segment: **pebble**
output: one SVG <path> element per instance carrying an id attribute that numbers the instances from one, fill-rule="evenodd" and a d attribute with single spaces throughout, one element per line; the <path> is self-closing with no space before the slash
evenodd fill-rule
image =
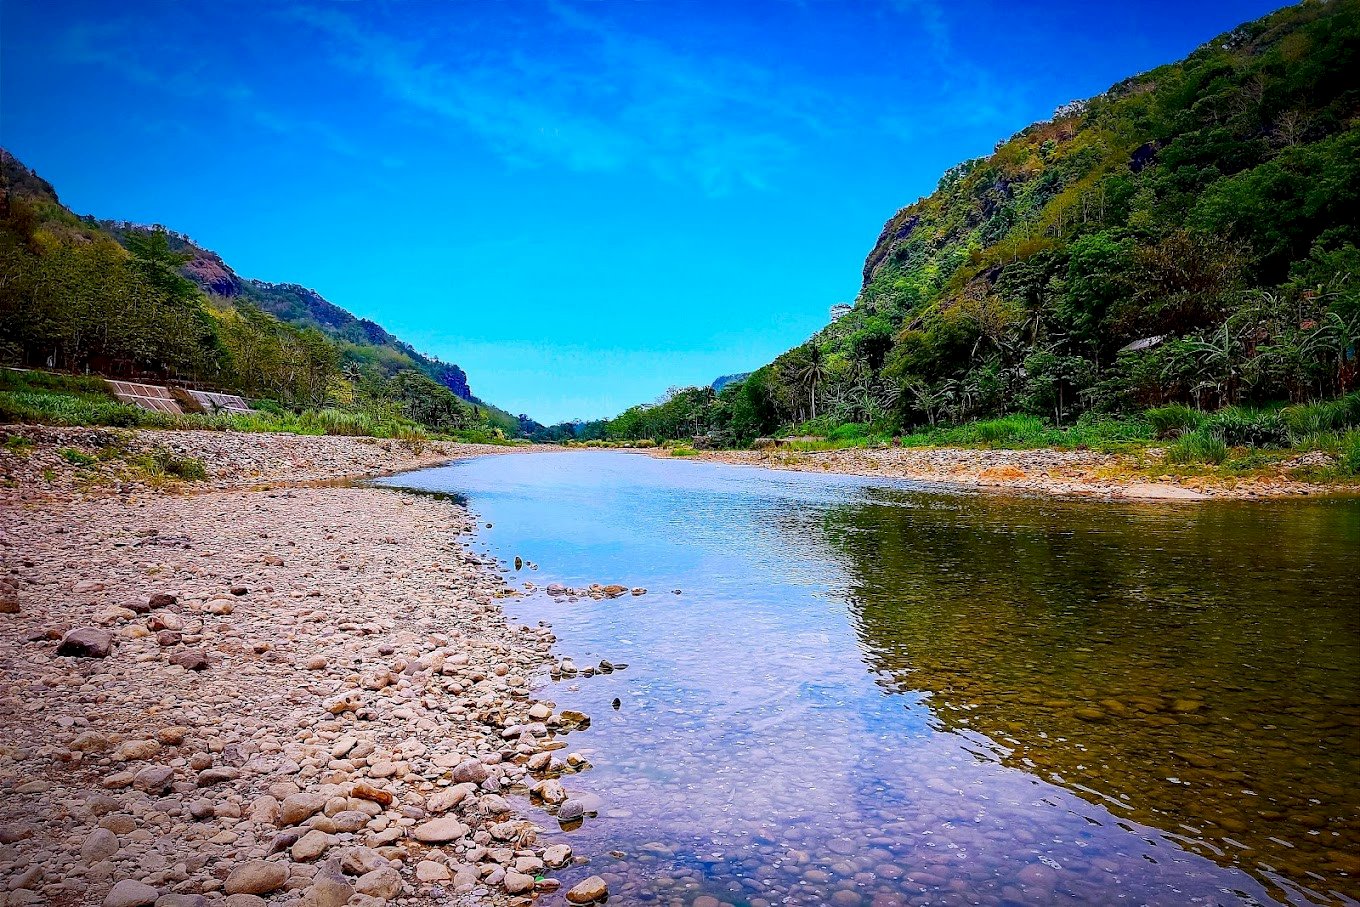
<path id="1" fill-rule="evenodd" d="M 497 600 L 504 586 L 488 563 L 449 541 L 470 526 L 467 512 L 456 505 L 357 487 L 290 488 L 288 481 L 398 469 L 473 449 L 436 442 L 421 456 L 398 442 L 201 432 L 158 433 L 19 427 L 19 431 L 79 449 L 175 443 L 180 455 L 203 456 L 211 478 L 192 495 L 165 495 L 147 487 L 124 495 L 39 480 L 0 486 L 0 502 L 31 501 L 27 507 L 0 506 L 0 534 L 24 539 L 23 557 L 0 575 L 0 599 L 18 601 L 19 585 L 41 583 L 44 591 L 0 623 L 2 641 L 27 653 L 6 676 L 7 692 L 30 707 L 20 718 L 2 717 L 10 796 L 33 797 L 24 821 L 0 825 L 0 867 L 31 865 L 5 877 L 4 907 L 59 899 L 75 878 L 89 899 L 131 907 L 261 907 L 268 899 L 294 907 L 374 907 L 423 884 L 491 898 L 553 890 L 542 854 L 571 854 L 534 844 L 539 828 L 513 814 L 522 802 L 508 793 L 532 782 L 522 759 L 560 748 L 552 704 L 527 701 L 533 671 L 548 664 L 552 635 L 545 629 L 510 632 Z M 0 452 L 10 476 L 29 469 Z M 80 768 L 53 772 L 53 760 Z M 143 880 L 116 878 L 130 868 Z"/>

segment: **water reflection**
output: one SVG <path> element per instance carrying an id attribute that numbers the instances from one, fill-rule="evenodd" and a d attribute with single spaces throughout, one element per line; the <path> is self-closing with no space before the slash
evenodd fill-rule
<path id="1" fill-rule="evenodd" d="M 871 664 L 899 689 L 928 691 L 941 728 L 975 730 L 1005 746 L 1004 761 L 1039 774 L 1121 814 L 1184 836 L 1188 848 L 1227 863 L 1356 894 L 1355 884 L 1336 877 L 1360 872 L 1360 663 L 1360 594 L 1355 586 L 1360 524 L 1346 516 L 1353 505 L 1092 508 L 1088 506 L 966 498 L 948 507 L 905 507 L 894 501 L 829 510 L 823 538 L 841 550 L 853 575 L 849 595 Z"/>
<path id="2" fill-rule="evenodd" d="M 1357 760 L 1360 510 L 1356 503 L 1185 508 L 1052 503 L 926 494 L 852 478 L 773 473 L 604 453 L 488 458 L 397 478 L 396 483 L 460 492 L 493 529 L 479 530 L 480 542 L 507 562 L 518 554 L 542 566 L 514 580 L 625 583 L 653 590 L 644 597 L 557 604 L 537 594 L 510 607 L 523 621 L 551 620 L 564 654 L 632 663 L 624 673 L 544 685 L 540 695 L 593 716 L 590 730 L 566 737 L 595 767 L 563 781 L 599 808 L 580 829 L 561 836 L 592 863 L 559 874 L 566 884 L 599 871 L 622 902 L 698 905 L 982 903 L 1123 902 L 1164 904 L 1334 900 L 1356 895 Z"/>

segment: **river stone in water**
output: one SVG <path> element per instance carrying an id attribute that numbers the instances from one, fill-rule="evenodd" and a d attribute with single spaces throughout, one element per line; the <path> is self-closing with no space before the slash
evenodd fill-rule
<path id="1" fill-rule="evenodd" d="M 599 876 L 591 876 L 571 888 L 566 895 L 568 901 L 573 904 L 589 904 L 602 899 L 608 894 L 608 888 L 604 879 Z"/>

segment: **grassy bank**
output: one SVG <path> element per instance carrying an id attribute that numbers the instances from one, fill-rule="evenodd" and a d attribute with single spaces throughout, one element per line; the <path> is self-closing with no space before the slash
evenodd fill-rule
<path id="1" fill-rule="evenodd" d="M 256 401 L 259 411 L 252 414 L 171 414 L 151 411 L 116 401 L 101 378 L 0 369 L 0 423 L 21 423 L 72 426 L 163 429 L 189 429 L 248 432 L 278 432 L 303 435 L 335 435 L 413 440 L 446 439 L 470 443 L 505 444 L 505 437 L 491 430 L 471 429 L 453 434 L 436 432 L 397 413 L 372 409 L 331 407 L 297 410 L 287 409 L 266 401 Z"/>
<path id="2" fill-rule="evenodd" d="M 1155 407 L 1133 417 L 1118 418 L 1086 416 L 1069 426 L 1057 426 L 1030 415 L 1017 415 L 895 434 L 863 424 L 830 424 L 825 420 L 803 423 L 778 442 L 784 450 L 807 452 L 874 447 L 1087 450 L 1130 455 L 1150 472 L 1180 475 L 1215 473 L 1246 475 L 1273 470 L 1302 459 L 1310 462 L 1289 467 L 1293 472 L 1321 480 L 1360 479 L 1360 393 L 1353 393 L 1332 401 L 1265 408 L 1229 407 L 1212 413 L 1181 406 Z"/>

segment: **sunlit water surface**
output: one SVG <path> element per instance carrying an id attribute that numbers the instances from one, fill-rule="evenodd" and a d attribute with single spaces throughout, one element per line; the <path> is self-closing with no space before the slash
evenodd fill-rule
<path id="1" fill-rule="evenodd" d="M 476 545 L 505 562 L 511 585 L 617 583 L 648 588 L 646 596 L 555 602 L 540 590 L 506 603 L 513 619 L 552 623 L 561 656 L 628 663 L 623 672 L 542 683 L 537 695 L 592 716 L 592 725 L 566 738 L 593 766 L 562 781 L 598 811 L 570 832 L 540 811 L 539 820 L 591 862 L 556 874 L 566 885 L 602 873 L 616 902 L 688 905 L 1109 904 L 1357 903 L 1360 893 L 1360 500 L 1227 504 L 1111 504 L 941 493 L 906 483 L 759 470 L 595 451 L 481 458 L 388 479 L 387 484 L 462 495 L 480 519 Z M 516 555 L 537 567 L 513 570 Z"/>

